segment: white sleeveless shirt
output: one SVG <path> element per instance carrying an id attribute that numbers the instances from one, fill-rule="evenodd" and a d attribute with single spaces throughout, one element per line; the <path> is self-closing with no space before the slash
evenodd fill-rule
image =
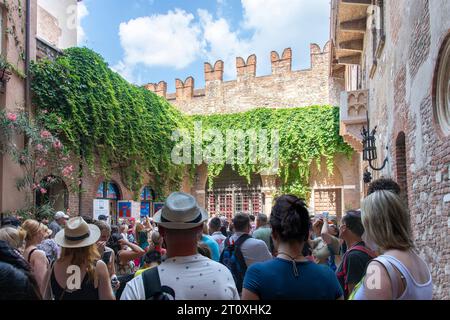
<path id="1" fill-rule="evenodd" d="M 405 280 L 406 284 L 405 290 L 401 296 L 394 300 L 432 300 L 432 292 L 433 288 L 431 272 L 423 259 L 419 258 L 427 268 L 429 280 L 423 284 L 419 284 L 414 278 L 404 264 L 396 258 L 390 255 L 382 255 L 372 260 L 381 263 L 386 269 L 391 280 L 391 284 L 393 291 L 393 297 L 398 297 L 397 291 L 399 278 L 397 273 L 395 272 L 394 267 L 398 270 Z M 365 291 L 367 290 L 363 283 L 354 296 L 354 300 L 367 300 Z"/>

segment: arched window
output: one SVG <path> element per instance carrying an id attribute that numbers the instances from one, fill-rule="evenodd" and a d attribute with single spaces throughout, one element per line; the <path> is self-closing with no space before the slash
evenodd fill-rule
<path id="1" fill-rule="evenodd" d="M 145 186 L 142 191 L 140 196 L 141 204 L 141 208 L 140 213 L 141 217 L 151 216 L 151 209 L 152 203 L 155 199 L 155 194 L 154 190 L 150 187 L 149 186 Z"/>
<path id="2" fill-rule="evenodd" d="M 446 38 L 440 52 L 436 69 L 434 83 L 434 103 L 433 107 L 435 120 L 439 126 L 439 128 L 444 136 L 450 136 L 450 32 Z"/>
<path id="3" fill-rule="evenodd" d="M 155 194 L 152 188 L 148 186 L 145 186 L 142 191 L 141 193 L 140 200 L 143 201 L 154 201 L 155 199 Z"/>
<path id="4" fill-rule="evenodd" d="M 121 199 L 120 192 L 118 187 L 115 183 L 111 182 L 101 182 L 97 190 L 96 198 L 102 199 L 119 200 Z"/>

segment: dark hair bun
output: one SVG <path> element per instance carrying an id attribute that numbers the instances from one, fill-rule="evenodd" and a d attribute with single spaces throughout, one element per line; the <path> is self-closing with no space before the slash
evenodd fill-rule
<path id="1" fill-rule="evenodd" d="M 276 204 L 273 208 L 270 221 L 273 229 L 279 234 L 281 240 L 286 241 L 296 240 L 299 241 L 305 241 L 308 239 L 310 227 L 310 223 L 309 214 L 304 200 L 300 199 L 295 196 L 290 195 L 286 195 L 276 199 Z"/>

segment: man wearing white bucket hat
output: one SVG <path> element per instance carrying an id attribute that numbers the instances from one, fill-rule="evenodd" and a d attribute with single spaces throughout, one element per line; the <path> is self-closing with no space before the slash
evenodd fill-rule
<path id="1" fill-rule="evenodd" d="M 231 272 L 223 265 L 201 255 L 197 251 L 198 236 L 202 234 L 203 223 L 208 220 L 208 214 L 203 208 L 199 207 L 194 197 L 188 194 L 180 192 L 174 192 L 167 199 L 163 208 L 155 214 L 154 219 L 160 233 L 165 240 L 167 249 L 166 258 L 159 266 L 148 270 L 128 283 L 121 297 L 122 300 L 174 299 L 181 300 L 203 300 L 207 299 L 218 300 L 231 300 L 240 299 Z"/>

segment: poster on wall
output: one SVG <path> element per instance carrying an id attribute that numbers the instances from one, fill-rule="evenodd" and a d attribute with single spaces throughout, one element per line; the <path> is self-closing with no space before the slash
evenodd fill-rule
<path id="1" fill-rule="evenodd" d="M 108 217 L 110 216 L 110 206 L 109 200 L 105 199 L 94 199 L 93 201 L 93 205 L 94 211 L 93 209 L 94 215 L 94 219 L 98 220 L 98 218 L 100 215 L 104 215 Z"/>
<path id="2" fill-rule="evenodd" d="M 130 201 L 119 201 L 118 206 L 119 218 L 131 218 L 132 216 L 132 202 Z"/>
<path id="3" fill-rule="evenodd" d="M 149 217 L 150 215 L 151 203 L 149 202 L 141 202 L 140 207 L 140 216 L 143 217 Z"/>
<path id="4" fill-rule="evenodd" d="M 141 215 L 140 216 L 140 211 L 141 205 L 140 207 L 140 202 L 132 201 L 131 200 L 132 207 L 131 214 L 134 219 L 139 220 Z"/>
<path id="5" fill-rule="evenodd" d="M 164 202 L 154 202 L 153 205 L 152 217 L 157 212 L 164 206 Z"/>
<path id="6" fill-rule="evenodd" d="M 118 214 L 120 219 L 134 218 L 138 220 L 140 216 L 140 203 L 138 202 L 133 201 L 129 200 L 124 200 L 122 201 L 118 201 Z"/>

